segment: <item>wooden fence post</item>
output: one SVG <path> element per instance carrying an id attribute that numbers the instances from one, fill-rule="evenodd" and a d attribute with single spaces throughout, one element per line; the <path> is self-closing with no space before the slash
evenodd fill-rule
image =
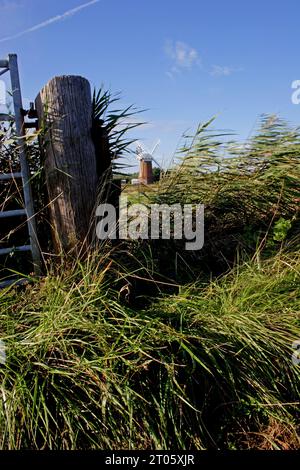
<path id="1" fill-rule="evenodd" d="M 76 246 L 80 250 L 87 247 L 89 238 L 87 234 L 94 225 L 93 216 L 97 192 L 97 177 L 95 149 L 91 134 L 92 124 L 92 105 L 90 85 L 86 79 L 78 76 L 59 76 L 50 80 L 39 93 L 35 101 L 40 125 L 45 126 L 45 134 L 43 138 L 45 147 L 45 161 L 44 166 L 49 200 L 54 243 L 57 252 L 70 250 Z"/>

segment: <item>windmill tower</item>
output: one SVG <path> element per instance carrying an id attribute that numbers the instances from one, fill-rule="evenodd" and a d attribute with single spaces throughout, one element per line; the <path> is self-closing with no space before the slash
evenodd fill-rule
<path id="1" fill-rule="evenodd" d="M 136 149 L 137 158 L 140 162 L 139 173 L 139 182 L 147 185 L 153 183 L 153 177 L 152 162 L 155 162 L 160 169 L 161 167 L 158 162 L 154 159 L 153 154 L 160 142 L 159 140 L 155 145 L 151 152 L 149 152 L 146 150 L 139 144 Z"/>

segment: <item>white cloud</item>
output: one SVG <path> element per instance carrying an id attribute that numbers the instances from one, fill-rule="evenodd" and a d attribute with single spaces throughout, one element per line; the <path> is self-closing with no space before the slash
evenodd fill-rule
<path id="1" fill-rule="evenodd" d="M 166 55 L 172 62 L 172 66 L 169 71 L 165 73 L 171 78 L 181 70 L 185 69 L 189 69 L 196 65 L 200 65 L 201 61 L 196 49 L 181 41 L 172 41 L 168 40 L 165 44 L 164 50 Z"/>
<path id="2" fill-rule="evenodd" d="M 213 65 L 211 69 L 210 74 L 213 76 L 228 76 L 235 72 L 241 71 L 241 68 L 235 68 L 228 66 Z"/>
<path id="3" fill-rule="evenodd" d="M 92 0 L 79 6 L 69 10 L 62 14 L 51 18 L 29 28 L 14 35 L 8 36 L 0 39 L 0 42 L 2 42 L 18 38 L 26 34 L 30 33 L 48 26 L 59 21 L 61 21 L 68 18 L 72 16 L 81 10 L 99 2 L 101 0 Z"/>
<path id="4" fill-rule="evenodd" d="M 165 73 L 169 78 L 174 80 L 178 74 L 185 70 L 190 69 L 196 66 L 200 67 L 202 71 L 209 74 L 214 77 L 229 76 L 236 72 L 242 71 L 243 69 L 239 67 L 238 68 L 225 65 L 213 65 L 203 66 L 197 49 L 182 41 L 178 41 L 166 40 L 164 47 L 165 54 L 169 60 L 169 68 Z"/>

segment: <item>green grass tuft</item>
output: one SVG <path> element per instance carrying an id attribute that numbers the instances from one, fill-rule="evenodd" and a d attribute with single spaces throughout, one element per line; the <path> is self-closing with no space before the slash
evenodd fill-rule
<path id="1" fill-rule="evenodd" d="M 292 342 L 300 338 L 300 256 L 291 258 L 281 255 L 259 265 L 251 263 L 208 285 L 195 284 L 181 288 L 180 294 L 159 299 L 146 310 L 135 311 L 118 301 L 119 293 L 107 279 L 105 269 L 97 270 L 91 261 L 81 265 L 64 275 L 50 275 L 33 287 L 22 290 L 9 289 L 0 293 L 2 338 L 7 346 L 7 363 L 1 366 L 0 445 L 1 449 L 77 449 L 96 448 L 104 449 L 237 448 L 248 447 L 252 433 L 260 434 L 274 422 L 279 429 L 288 429 L 295 437 L 290 446 L 298 446 L 300 367 L 292 364 Z M 280 439 L 269 435 L 262 441 L 271 440 L 271 448 L 279 448 Z"/>

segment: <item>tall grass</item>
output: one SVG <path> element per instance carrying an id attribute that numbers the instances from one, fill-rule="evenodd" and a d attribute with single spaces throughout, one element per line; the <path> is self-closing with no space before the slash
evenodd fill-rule
<path id="1" fill-rule="evenodd" d="M 183 287 L 179 294 L 159 299 L 146 310 L 133 310 L 120 301 L 120 290 L 108 274 L 112 268 L 109 257 L 99 260 L 91 259 L 63 274 L 50 273 L 42 282 L 25 290 L 9 289 L 0 293 L 1 323 L 1 336 L 7 346 L 7 363 L 1 366 L 0 445 L 2 449 L 75 449 L 96 448 L 100 449 L 241 448 L 249 446 L 253 435 L 263 437 L 270 426 L 277 426 L 279 435 L 263 438 L 261 442 L 271 441 L 270 448 L 282 448 L 283 433 L 294 436 L 287 446 L 298 447 L 300 368 L 291 364 L 292 342 L 300 337 L 300 257 L 296 255 L 292 259 L 284 256 L 265 262 L 261 268 L 252 263 L 206 286 L 198 284 Z"/>
<path id="2" fill-rule="evenodd" d="M 182 242 L 163 244 L 161 253 L 166 265 L 170 265 L 167 260 L 172 258 L 171 253 L 177 253 L 177 260 L 181 261 L 181 270 L 173 264 L 173 273 L 179 270 L 179 280 L 192 279 L 203 272 L 219 274 L 231 268 L 236 262 L 237 255 L 247 257 L 253 255 L 259 246 L 260 255 L 270 256 L 278 250 L 282 244 L 299 235 L 300 224 L 299 215 L 300 187 L 300 129 L 290 127 L 282 120 L 274 116 L 263 116 L 259 126 L 254 135 L 244 145 L 228 140 L 231 136 L 211 129 L 212 120 L 199 126 L 194 136 L 187 136 L 184 145 L 179 151 L 174 165 L 161 180 L 156 191 L 146 193 L 149 201 L 158 203 L 205 204 L 205 247 L 197 253 L 185 253 Z M 277 224 L 281 218 L 281 225 L 289 228 L 280 238 L 276 237 Z M 186 267 L 191 265 L 196 268 L 191 271 Z"/>
<path id="3" fill-rule="evenodd" d="M 183 151 L 183 159 L 163 177 L 156 190 L 147 192 L 150 202 L 204 203 L 206 207 L 205 223 L 206 237 L 204 250 L 186 255 L 178 241 L 125 244 L 105 244 L 83 261 L 64 258 L 61 266 L 50 263 L 45 277 L 25 287 L 11 287 L 0 291 L 0 318 L 1 338 L 6 346 L 6 363 L 0 366 L 0 449 L 155 449 L 300 448 L 299 427 L 300 366 L 292 363 L 292 343 L 300 338 L 299 173 L 299 131 L 289 129 L 280 120 L 265 118 L 258 133 L 243 148 L 231 142 L 224 145 L 219 135 L 209 132 L 208 125 L 202 125 Z M 158 287 L 155 298 L 141 298 L 139 303 L 132 302 L 132 296 L 140 296 L 138 281 L 156 286 L 163 285 L 161 274 L 166 274 L 164 262 L 171 276 L 182 281 L 173 295 Z M 179 259 L 184 267 L 178 277 Z M 202 275 L 205 270 L 212 278 Z"/>

